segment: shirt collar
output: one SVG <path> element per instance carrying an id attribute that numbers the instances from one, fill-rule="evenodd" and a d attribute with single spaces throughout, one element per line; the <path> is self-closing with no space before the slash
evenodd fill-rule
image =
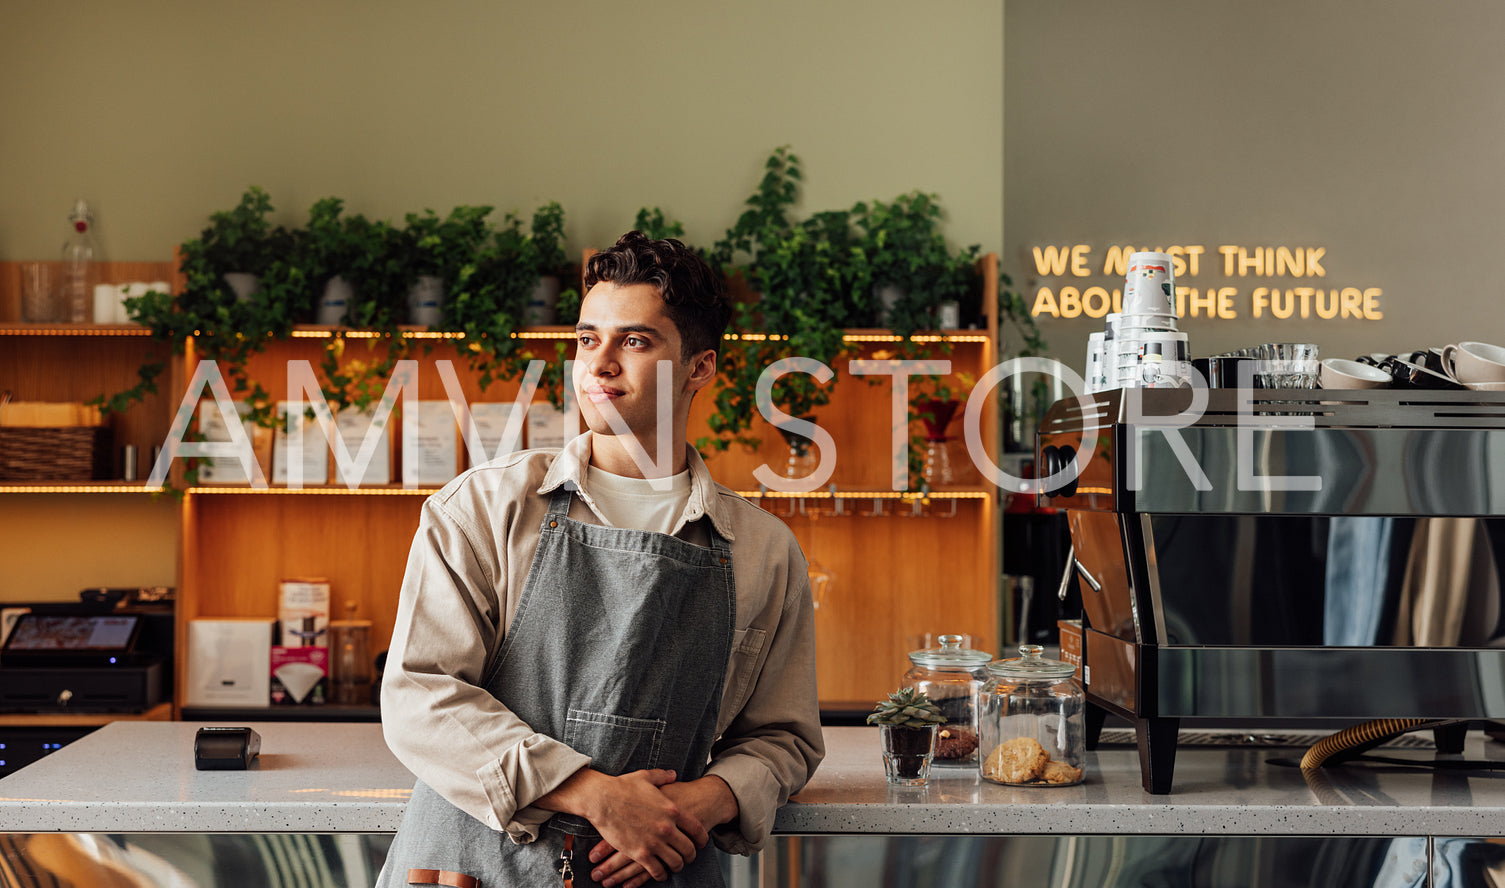
<path id="1" fill-rule="evenodd" d="M 719 534 L 730 543 L 733 539 L 730 513 L 723 503 L 716 483 L 698 452 L 687 443 L 691 489 L 685 508 L 672 533 L 677 534 L 685 525 L 704 516 L 709 518 Z M 591 501 L 585 485 L 592 449 L 592 432 L 587 431 L 569 441 L 551 464 L 537 492 L 546 496 L 567 483 L 570 490 L 580 495 L 593 510 L 599 512 Z"/>

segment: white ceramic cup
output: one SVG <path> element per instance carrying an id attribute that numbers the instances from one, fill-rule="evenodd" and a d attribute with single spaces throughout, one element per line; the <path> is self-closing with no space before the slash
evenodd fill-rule
<path id="1" fill-rule="evenodd" d="M 1444 346 L 1442 353 L 1442 365 L 1445 371 L 1457 381 L 1464 384 L 1505 382 L 1505 347 L 1481 342 L 1463 342 Z"/>
<path id="2" fill-rule="evenodd" d="M 1321 388 L 1334 390 L 1347 389 L 1369 389 L 1386 387 L 1393 381 L 1391 375 L 1376 367 L 1351 360 L 1330 358 L 1322 360 L 1319 375 Z"/>

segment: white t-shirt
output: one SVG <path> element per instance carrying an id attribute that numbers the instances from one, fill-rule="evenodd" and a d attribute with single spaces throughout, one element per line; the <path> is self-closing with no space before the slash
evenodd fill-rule
<path id="1" fill-rule="evenodd" d="M 672 484 L 670 490 L 656 489 L 651 480 L 617 475 L 593 467 L 588 467 L 586 483 L 591 498 L 608 524 L 620 528 L 669 534 L 686 507 L 691 490 L 689 469 L 669 478 Z"/>

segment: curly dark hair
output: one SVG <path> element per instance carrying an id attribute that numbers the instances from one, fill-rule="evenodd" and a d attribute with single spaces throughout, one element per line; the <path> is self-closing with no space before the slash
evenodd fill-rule
<path id="1" fill-rule="evenodd" d="M 613 247 L 595 254 L 588 261 L 584 281 L 587 291 L 601 280 L 621 286 L 646 283 L 656 288 L 664 302 L 666 311 L 682 338 L 682 360 L 688 361 L 696 354 L 709 349 L 717 351 L 732 314 L 732 307 L 723 280 L 700 256 L 676 238 L 651 240 L 636 229 L 623 235 Z"/>

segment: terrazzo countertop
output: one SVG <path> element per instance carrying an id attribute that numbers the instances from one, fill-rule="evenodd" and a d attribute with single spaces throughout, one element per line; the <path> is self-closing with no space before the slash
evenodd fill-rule
<path id="1" fill-rule="evenodd" d="M 194 735 L 203 722 L 114 722 L 0 780 L 0 832 L 395 832 L 413 785 L 413 776 L 388 751 L 378 724 L 322 723 L 257 723 L 251 726 L 261 737 L 261 755 L 246 771 L 197 771 L 193 762 Z"/>
<path id="2" fill-rule="evenodd" d="M 827 728 L 827 757 L 808 786 L 777 813 L 775 832 L 797 834 L 1145 834 L 1498 836 L 1505 832 L 1505 771 L 1426 770 L 1403 766 L 1354 765 L 1321 770 L 1306 778 L 1299 768 L 1270 764 L 1271 759 L 1298 762 L 1304 749 L 1248 747 L 1182 747 L 1178 752 L 1171 795 L 1151 795 L 1141 788 L 1137 750 L 1131 747 L 1107 748 L 1086 754 L 1086 781 L 1070 787 L 1010 787 L 979 780 L 972 769 L 932 768 L 929 786 L 913 789 L 886 786 L 876 728 Z M 1462 759 L 1505 762 L 1505 745 L 1471 732 Z M 1384 756 L 1424 762 L 1438 758 L 1433 750 L 1383 750 Z"/>
<path id="3" fill-rule="evenodd" d="M 1270 759 L 1298 760 L 1300 749 L 1182 747 L 1177 759 L 1173 794 L 1155 797 L 1140 789 L 1137 751 L 1126 746 L 1087 754 L 1087 781 L 1071 788 L 1012 788 L 979 781 L 971 769 L 935 768 L 929 786 L 915 790 L 886 786 L 875 728 L 827 728 L 828 757 L 809 785 L 778 813 L 774 832 L 796 834 L 1197 834 L 1494 836 L 1505 828 L 1505 771 L 1430 771 L 1397 766 L 1332 768 L 1309 780 L 1297 769 L 1271 764 Z M 195 771 L 191 758 L 196 723 L 116 722 L 0 780 L 0 832 L 393 832 L 397 827 L 414 779 L 389 753 L 375 724 L 259 723 L 263 754 L 248 771 Z M 1463 759 L 1505 761 L 1505 746 L 1471 733 Z M 1420 762 L 1435 758 L 1430 750 L 1386 750 L 1386 755 Z"/>

